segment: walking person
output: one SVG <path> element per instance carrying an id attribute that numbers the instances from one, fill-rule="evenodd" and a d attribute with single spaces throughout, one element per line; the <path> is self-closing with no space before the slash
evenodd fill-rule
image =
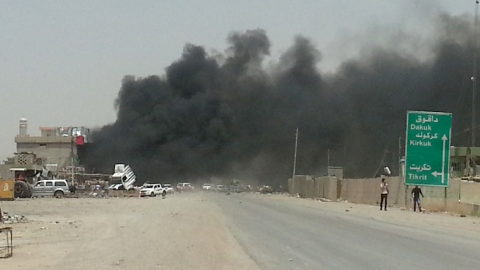
<path id="1" fill-rule="evenodd" d="M 383 208 L 386 212 L 387 210 L 387 204 L 389 191 L 388 189 L 388 185 L 385 181 L 385 178 L 382 178 L 382 181 L 380 185 L 381 195 L 380 211 Z M 383 207 L 383 203 L 385 203 L 384 208 Z"/>
<path id="2" fill-rule="evenodd" d="M 414 212 L 416 212 L 416 207 L 418 203 L 418 206 L 419 212 L 422 212 L 422 210 L 420 202 L 420 194 L 423 198 L 424 196 L 421 189 L 417 184 L 415 187 L 415 188 L 412 189 L 411 194 L 413 194 L 414 208 Z"/>

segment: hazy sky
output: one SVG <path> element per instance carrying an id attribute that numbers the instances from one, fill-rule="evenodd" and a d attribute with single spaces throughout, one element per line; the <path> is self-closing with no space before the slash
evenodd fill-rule
<path id="1" fill-rule="evenodd" d="M 163 74 L 166 67 L 180 57 L 185 42 L 204 46 L 210 51 L 224 52 L 227 46 L 226 39 L 231 32 L 260 28 L 265 30 L 272 44 L 270 61 L 276 61 L 279 55 L 291 45 L 295 36 L 300 34 L 311 38 L 322 53 L 321 71 L 333 71 L 341 61 L 359 55 L 362 47 L 377 43 L 383 46 L 401 42 L 397 39 L 385 39 L 385 33 L 403 31 L 428 37 L 435 22 L 432 17 L 442 11 L 452 14 L 474 14 L 475 0 L 412 1 L 404 0 L 338 0 L 264 1 L 253 0 L 231 1 L 226 0 L 156 1 L 142 1 L 110 0 L 94 1 L 0 0 L 0 162 L 15 152 L 14 138 L 18 131 L 18 121 L 23 116 L 27 117 L 29 135 L 39 135 L 38 126 L 77 126 L 98 127 L 114 121 L 116 115 L 113 104 L 120 86 L 121 79 L 128 74 L 140 77 L 156 74 Z"/>

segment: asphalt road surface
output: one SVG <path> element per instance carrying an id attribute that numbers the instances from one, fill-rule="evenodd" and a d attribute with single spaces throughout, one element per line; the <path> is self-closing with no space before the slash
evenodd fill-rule
<path id="1" fill-rule="evenodd" d="M 292 201 L 308 201 L 294 198 L 274 199 L 275 196 L 234 194 L 229 195 L 219 194 L 212 194 L 213 199 L 221 206 L 231 231 L 247 253 L 261 269 L 427 269 L 480 269 L 480 238 L 475 220 L 468 218 L 462 220 L 472 223 L 477 230 L 473 233 L 451 226 L 448 222 L 441 226 L 437 226 L 443 218 L 426 219 L 432 215 L 407 212 L 396 209 L 380 212 L 378 208 L 373 206 L 358 206 L 361 211 L 351 204 L 311 202 L 301 205 Z M 454 219 L 460 223 L 460 217 L 445 216 L 444 219 Z M 403 222 L 409 218 L 413 222 Z"/>

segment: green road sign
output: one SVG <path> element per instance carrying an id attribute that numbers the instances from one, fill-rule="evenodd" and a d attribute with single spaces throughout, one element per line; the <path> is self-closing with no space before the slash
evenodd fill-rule
<path id="1" fill-rule="evenodd" d="M 449 184 L 449 168 L 450 146 L 452 119 L 452 113 L 427 112 L 417 111 L 409 111 L 407 115 L 406 139 L 405 156 L 405 184 L 410 185 L 437 186 L 447 187 Z"/>

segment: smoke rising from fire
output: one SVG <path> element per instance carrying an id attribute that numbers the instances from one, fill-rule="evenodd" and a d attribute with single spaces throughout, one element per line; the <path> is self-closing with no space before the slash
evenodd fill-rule
<path id="1" fill-rule="evenodd" d="M 456 17 L 443 14 L 439 16 L 435 41 L 430 45 L 431 57 L 417 56 L 413 53 L 403 53 L 395 48 L 373 46 L 360 57 L 344 61 L 334 73 L 323 74 L 318 68 L 322 54 L 307 37 L 298 36 L 273 67 L 265 68 L 264 60 L 270 53 L 270 42 L 265 31 L 259 29 L 233 33 L 227 39 L 229 47 L 222 56 L 208 54 L 202 46 L 187 44 L 180 58 L 167 67 L 165 75 L 140 78 L 125 76 L 115 104 L 118 119 L 93 133 L 94 144 L 88 151 L 83 163 L 97 171 L 110 172 L 115 163 L 126 163 L 131 165 L 139 177 L 146 180 L 179 181 L 225 177 L 257 180 L 267 183 L 284 183 L 292 174 L 295 134 L 295 128 L 299 129 L 297 174 L 323 174 L 327 165 L 327 151 L 330 151 L 330 165 L 343 166 L 348 177 L 373 177 L 379 165 L 388 165 L 396 172 L 399 137 L 405 137 L 406 110 L 430 110 L 454 113 L 453 145 L 465 145 L 469 143 L 468 129 L 470 121 L 472 60 L 474 44 L 472 18 Z"/>

